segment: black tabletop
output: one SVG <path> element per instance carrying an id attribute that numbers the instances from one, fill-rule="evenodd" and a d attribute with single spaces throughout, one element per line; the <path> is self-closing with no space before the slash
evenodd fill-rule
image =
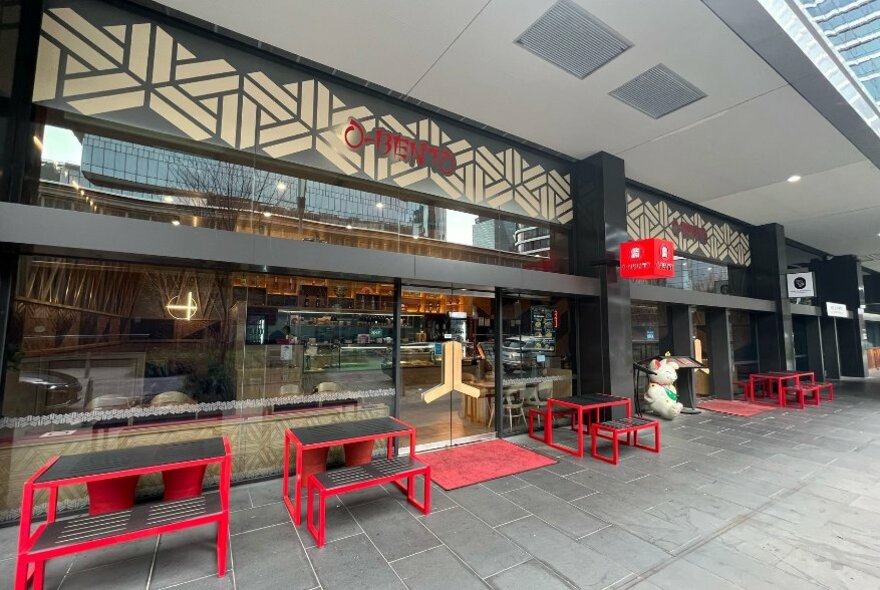
<path id="1" fill-rule="evenodd" d="M 628 398 L 625 398 L 608 394 L 597 394 L 586 394 L 560 398 L 554 398 L 558 401 L 576 405 L 593 405 L 602 403 L 617 402 Z"/>
<path id="2" fill-rule="evenodd" d="M 152 445 L 82 454 L 61 456 L 52 466 L 37 479 L 35 483 L 45 483 L 72 478 L 111 473 L 130 469 L 145 468 L 186 461 L 223 457 L 226 453 L 222 438 L 210 438 L 186 442 Z"/>
<path id="3" fill-rule="evenodd" d="M 324 443 L 345 439 L 367 436 L 405 432 L 410 428 L 388 417 L 363 420 L 289 429 L 304 445 Z"/>

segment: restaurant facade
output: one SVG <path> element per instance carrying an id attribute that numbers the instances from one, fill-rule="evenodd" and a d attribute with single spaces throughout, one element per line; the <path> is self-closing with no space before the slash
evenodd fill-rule
<path id="1" fill-rule="evenodd" d="M 393 415 L 415 425 L 422 448 L 524 432 L 527 411 L 549 397 L 596 391 L 632 395 L 632 362 L 667 352 L 697 356 L 708 368 L 686 377 L 685 393 L 730 398 L 738 377 L 755 370 L 795 368 L 794 315 L 810 312 L 827 334 L 814 358 L 840 358 L 845 337 L 848 374 L 866 373 L 868 354 L 853 359 L 865 321 L 859 309 L 827 328 L 820 301 L 792 306 L 784 287 L 787 242 L 781 225 L 747 226 L 627 179 L 623 160 L 603 152 L 579 162 L 479 124 L 250 41 L 139 4 L 93 0 L 5 1 L 0 9 L 0 162 L 3 188 L 0 194 L 0 522 L 17 520 L 22 481 L 52 455 L 227 435 L 234 446 L 233 482 L 279 476 L 285 428 Z M 618 278 L 617 253 L 622 241 L 664 237 L 676 246 L 676 278 L 661 281 L 628 281 Z M 444 341 L 460 342 L 463 357 L 452 371 L 482 392 L 476 399 L 453 392 L 429 402 L 421 395 L 444 380 Z M 822 284 L 862 270 L 854 258 L 846 264 L 820 256 L 813 262 Z M 61 498 L 67 510 L 85 506 L 85 489 Z M 161 483 L 145 476 L 140 490 L 148 495 Z"/>

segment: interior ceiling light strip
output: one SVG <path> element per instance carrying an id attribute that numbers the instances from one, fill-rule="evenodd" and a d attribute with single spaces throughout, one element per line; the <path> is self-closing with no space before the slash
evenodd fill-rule
<path id="1" fill-rule="evenodd" d="M 521 35 L 516 41 L 521 46 L 543 59 L 582 79 L 633 46 L 630 42 L 592 15 L 570 0 L 559 0 Z"/>
<path id="2" fill-rule="evenodd" d="M 697 101 L 707 96 L 701 90 L 662 64 L 655 66 L 609 93 L 612 96 L 655 119 L 658 119 Z"/>

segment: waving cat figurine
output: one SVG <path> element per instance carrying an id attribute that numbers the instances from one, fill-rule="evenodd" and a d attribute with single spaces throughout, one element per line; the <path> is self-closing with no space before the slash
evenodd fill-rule
<path id="1" fill-rule="evenodd" d="M 674 384 L 677 378 L 678 363 L 663 358 L 662 360 L 652 360 L 648 367 L 657 374 L 648 375 L 649 385 L 644 395 L 645 401 L 652 412 L 665 419 L 672 420 L 681 412 L 683 406 L 678 400 L 677 391 Z"/>

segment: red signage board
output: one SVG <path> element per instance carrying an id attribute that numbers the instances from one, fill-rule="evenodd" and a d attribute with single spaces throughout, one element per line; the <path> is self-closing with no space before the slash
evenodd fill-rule
<path id="1" fill-rule="evenodd" d="M 632 279 L 653 279 L 674 277 L 675 272 L 674 259 L 674 245 L 671 241 L 655 238 L 649 238 L 620 244 L 620 277 Z"/>

